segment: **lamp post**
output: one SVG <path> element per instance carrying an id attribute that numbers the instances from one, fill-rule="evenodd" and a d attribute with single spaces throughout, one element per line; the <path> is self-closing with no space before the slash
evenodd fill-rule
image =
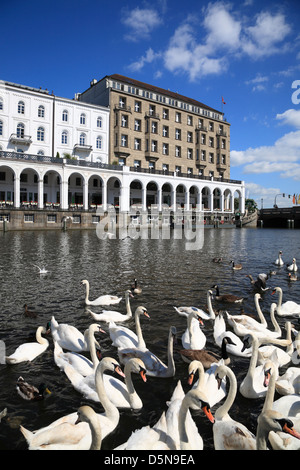
<path id="1" fill-rule="evenodd" d="M 276 200 L 277 196 L 280 196 L 285 197 L 285 193 L 280 194 L 282 193 L 278 194 L 275 196 L 274 206 L 272 207 L 277 208 L 278 208 L 277 203 L 276 205 Z M 288 198 L 292 197 L 290 196 L 292 195 L 288 195 Z"/>

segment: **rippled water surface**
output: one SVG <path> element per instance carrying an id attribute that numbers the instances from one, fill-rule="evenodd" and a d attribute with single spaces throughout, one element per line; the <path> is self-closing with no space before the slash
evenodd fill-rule
<path id="1" fill-rule="evenodd" d="M 268 281 L 270 286 L 280 286 L 283 290 L 284 300 L 294 300 L 300 302 L 300 282 L 289 283 L 286 268 L 276 268 L 274 264 L 279 250 L 283 250 L 283 261 L 290 262 L 294 256 L 300 260 L 300 234 L 298 230 L 276 229 L 205 229 L 204 248 L 198 251 L 185 251 L 185 240 L 153 240 L 149 239 L 99 240 L 95 231 L 13 232 L 0 233 L 0 271 L 1 275 L 0 338 L 5 344 L 8 356 L 23 342 L 35 341 L 35 330 L 40 325 L 46 326 L 53 314 L 59 323 L 64 322 L 74 325 L 82 332 L 93 322 L 84 305 L 84 289 L 79 285 L 82 279 L 89 279 L 91 298 L 107 293 L 122 295 L 136 277 L 143 288 L 142 294 L 131 300 L 132 311 L 140 304 L 146 307 L 151 319 L 141 319 L 143 332 L 147 346 L 163 360 L 167 362 L 167 342 L 169 326 L 175 325 L 177 329 L 177 343 L 175 347 L 176 376 L 169 379 L 148 378 L 146 384 L 137 376 L 133 377 L 135 386 L 144 404 L 143 410 L 136 412 L 121 410 L 120 422 L 116 430 L 103 441 L 103 449 L 112 449 L 127 440 L 133 430 L 148 424 L 153 425 L 167 408 L 166 402 L 171 396 L 177 381 L 181 379 L 185 392 L 189 389 L 187 382 L 187 365 L 182 360 L 178 352 L 181 347 L 181 336 L 186 327 L 186 320 L 175 312 L 173 306 L 191 305 L 206 308 L 206 292 L 213 284 L 218 283 L 222 291 L 245 295 L 244 312 L 255 313 L 254 292 L 246 274 L 256 275 L 275 269 L 277 273 Z M 74 411 L 83 403 L 88 403 L 95 409 L 101 412 L 101 405 L 84 400 L 54 363 L 52 340 L 49 336 L 50 345 L 47 351 L 32 362 L 13 365 L 0 364 L 0 411 L 6 406 L 9 414 L 0 424 L 0 449 L 26 449 L 27 445 L 19 429 L 20 423 L 32 431 L 50 423 L 61 416 Z M 238 393 L 230 413 L 232 417 L 244 423 L 255 433 L 257 418 L 264 400 L 247 400 Z M 17 395 L 15 388 L 16 380 L 21 374 L 26 381 L 38 385 L 43 380 L 53 393 L 41 402 L 26 402 Z M 205 449 L 213 449 L 212 426 L 202 413 L 192 412 L 203 439 Z M 231 366 L 237 377 L 239 383 L 247 372 L 248 360 L 232 357 Z M 108 334 L 99 338 L 103 356 L 117 357 L 116 349 L 112 345 Z M 206 347 L 218 351 L 213 341 L 211 322 L 206 322 L 203 330 L 207 337 Z M 263 296 L 261 305 L 268 321 L 271 302 L 275 300 L 267 291 Z M 25 303 L 39 315 L 36 319 L 25 318 L 22 307 Z M 243 264 L 243 271 L 233 272 L 229 263 L 231 259 Z M 46 267 L 49 272 L 45 275 L 40 275 L 34 264 Z M 220 264 L 212 263 L 213 257 L 223 257 L 224 262 Z M 124 300 L 115 309 L 125 313 Z M 228 311 L 239 313 L 239 308 L 228 307 Z M 126 325 L 134 330 L 134 321 L 130 320 Z M 95 312 L 101 313 L 100 307 L 94 307 Z M 280 326 L 285 323 L 281 317 Z"/>

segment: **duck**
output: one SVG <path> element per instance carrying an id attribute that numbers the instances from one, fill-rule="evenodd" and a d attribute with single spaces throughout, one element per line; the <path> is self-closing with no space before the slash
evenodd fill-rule
<path id="1" fill-rule="evenodd" d="M 191 312 L 187 318 L 187 327 L 181 338 L 182 342 L 183 349 L 204 349 L 206 342 L 206 336 L 201 329 L 199 325 L 203 325 L 203 322 L 200 316 L 195 312 Z M 185 356 L 182 356 L 183 360 L 185 360 Z"/>
<path id="2" fill-rule="evenodd" d="M 103 310 L 102 313 L 98 314 L 93 312 L 89 309 L 87 310 L 93 318 L 94 320 L 98 321 L 102 321 L 108 323 L 112 321 L 119 323 L 122 322 L 126 321 L 132 318 L 132 311 L 130 305 L 130 297 L 134 297 L 129 289 L 125 293 L 126 314 L 123 314 L 117 311 L 109 310 Z"/>
<path id="3" fill-rule="evenodd" d="M 292 274 L 290 271 L 288 274 L 288 280 L 291 281 L 297 281 L 298 279 L 297 275 L 296 274 Z"/>
<path id="4" fill-rule="evenodd" d="M 43 383 L 41 383 L 38 388 L 35 386 L 26 382 L 22 376 L 20 376 L 17 380 L 16 389 L 18 394 L 24 399 L 28 401 L 38 401 L 43 400 L 45 396 L 44 394 L 46 393 L 51 394 L 51 393 L 47 386 Z"/>
<path id="5" fill-rule="evenodd" d="M 73 412 L 58 419 L 44 427 L 34 431 L 33 432 L 21 425 L 20 430 L 26 440 L 29 450 L 89 450 L 92 442 L 91 430 L 87 422 L 75 424 L 78 418 L 77 410 Z M 103 375 L 106 370 L 113 372 L 120 367 L 119 363 L 112 357 L 105 357 L 99 363 L 96 369 L 95 376 L 95 383 L 100 402 L 104 410 L 102 413 L 97 413 L 103 439 L 108 435 L 115 430 L 119 423 L 120 417 L 120 413 L 118 409 L 111 401 L 105 389 L 103 381 Z"/>
<path id="6" fill-rule="evenodd" d="M 235 270 L 241 270 L 243 268 L 242 264 L 235 264 L 235 263 L 232 259 L 230 262 L 231 266 L 232 264 L 232 269 Z"/>
<path id="7" fill-rule="evenodd" d="M 284 262 L 282 258 L 282 253 L 284 253 L 280 250 L 278 254 L 278 258 L 275 261 L 275 265 L 279 266 L 283 266 L 284 264 Z"/>
<path id="8" fill-rule="evenodd" d="M 296 258 L 293 258 L 292 260 L 292 264 L 290 265 L 287 264 L 287 268 L 289 271 L 296 272 L 298 269 L 296 262 Z"/>
<path id="9" fill-rule="evenodd" d="M 135 295 L 140 295 L 142 293 L 142 289 L 140 285 L 138 285 L 138 282 L 136 278 L 135 277 L 134 282 L 131 287 L 131 293 Z"/>
<path id="10" fill-rule="evenodd" d="M 223 261 L 223 260 L 222 256 L 221 258 L 215 257 L 215 259 L 214 257 L 212 261 L 215 263 L 219 263 Z"/>
<path id="11" fill-rule="evenodd" d="M 232 338 L 228 336 L 224 336 L 222 339 L 221 348 L 221 356 L 213 351 L 204 349 L 199 350 L 185 349 L 180 349 L 179 353 L 184 356 L 187 360 L 192 361 L 196 360 L 202 363 L 205 369 L 210 368 L 212 364 L 218 362 L 222 359 L 227 366 L 230 362 L 230 358 L 227 352 L 227 344 L 234 345 L 236 344 L 232 340 Z"/>
<path id="12" fill-rule="evenodd" d="M 250 281 L 254 288 L 260 291 L 264 291 L 269 290 L 269 289 L 266 284 L 267 278 L 268 280 L 268 275 L 264 273 L 260 273 L 257 277 L 257 278 L 258 279 L 254 280 L 251 274 L 246 275 L 250 280 Z"/>
<path id="13" fill-rule="evenodd" d="M 89 424 L 91 435 L 91 444 L 89 450 L 100 450 L 102 443 L 102 433 L 100 424 L 96 413 L 93 408 L 87 405 L 84 405 L 79 408 L 77 412 L 78 417 L 75 424 L 76 425 L 81 422 L 85 422 Z"/>
<path id="14" fill-rule="evenodd" d="M 150 318 L 146 308 L 144 306 L 140 306 L 136 308 L 134 316 L 136 328 L 136 333 L 130 329 L 123 326 L 117 325 L 113 322 L 109 322 L 109 334 L 112 341 L 112 345 L 120 349 L 130 348 L 133 347 L 146 348 L 146 344 L 143 336 L 140 321 L 140 317 L 143 316 Z"/>
<path id="15" fill-rule="evenodd" d="M 235 375 L 229 367 L 221 363 L 215 370 L 215 377 L 217 380 L 218 384 L 228 376 L 230 385 L 227 396 L 223 404 L 215 411 L 214 416 L 215 420 L 213 426 L 213 437 L 215 450 L 256 450 L 256 439 L 253 433 L 243 424 L 231 418 L 229 412 L 234 402 L 237 392 L 237 380 Z"/>
<path id="16" fill-rule="evenodd" d="M 278 316 L 295 316 L 299 317 L 300 313 L 300 304 L 297 303 L 293 301 L 287 301 L 282 304 L 283 293 L 281 287 L 275 287 L 272 292 L 272 296 L 273 295 L 277 292 L 279 296 L 277 305 L 276 312 Z"/>
<path id="17" fill-rule="evenodd" d="M 198 370 L 198 379 L 193 385 L 193 389 L 198 389 L 203 391 L 207 397 L 211 409 L 226 396 L 226 382 L 227 381 L 223 380 L 219 387 L 215 377 L 215 371 L 219 364 L 225 362 L 221 359 L 220 361 L 214 363 L 205 371 L 203 365 L 200 361 L 195 360 L 190 363 L 188 370 L 189 375 L 188 380 L 188 384 L 191 385 L 193 384 L 194 377 Z"/>
<path id="18" fill-rule="evenodd" d="M 227 329 L 225 321 L 223 312 L 219 312 L 219 314 L 216 318 L 214 323 L 213 336 L 215 342 L 221 349 L 224 337 L 230 337 L 232 341 L 230 344 L 228 341 L 226 348 L 229 353 L 235 356 L 242 357 L 251 357 L 252 353 L 252 348 L 250 344 L 249 347 L 244 347 L 243 340 L 233 332 Z"/>
<path id="19" fill-rule="evenodd" d="M 173 348 L 174 340 L 177 332 L 175 327 L 171 326 L 169 329 L 168 341 L 167 354 L 167 364 L 163 363 L 163 361 L 157 356 L 148 349 L 146 348 L 136 348 L 118 349 L 118 354 L 120 362 L 126 365 L 128 360 L 133 357 L 137 357 L 141 359 L 144 363 L 147 371 L 147 375 L 154 377 L 160 378 L 164 378 L 173 377 L 175 374 L 175 363 L 173 355 Z"/>
<path id="20" fill-rule="evenodd" d="M 300 449 L 300 443 L 296 443 L 294 448 L 294 438 L 300 439 L 300 433 L 294 427 L 293 421 L 286 415 L 274 409 L 274 402 L 275 386 L 277 378 L 277 373 L 276 368 L 273 363 L 269 361 L 265 365 L 266 375 L 268 383 L 268 387 L 267 392 L 262 410 L 258 417 L 257 422 L 256 449 L 259 450 L 268 450 L 267 444 L 268 440 L 274 450 L 286 450 L 295 448 Z M 294 437 L 291 439 L 286 439 L 286 434 Z"/>
<path id="21" fill-rule="evenodd" d="M 101 357 L 100 349 L 96 348 L 95 333 L 99 332 L 106 333 L 98 324 L 91 324 L 88 329 L 88 339 L 90 351 L 91 360 L 87 357 L 77 352 L 70 351 L 64 352 L 58 342 L 54 340 L 54 361 L 57 366 L 62 370 L 64 370 L 66 364 L 69 364 L 75 369 L 83 376 L 87 376 L 95 373 L 95 370 L 98 364 Z"/>
<path id="22" fill-rule="evenodd" d="M 17 347 L 13 354 L 5 357 L 6 364 L 17 364 L 23 362 L 30 361 L 30 362 L 43 353 L 48 349 L 49 345 L 49 341 L 41 335 L 43 334 L 47 334 L 46 328 L 42 326 L 39 326 L 36 331 L 36 342 L 24 343 Z"/>
<path id="23" fill-rule="evenodd" d="M 100 296 L 92 301 L 89 300 L 89 288 L 90 288 L 88 280 L 82 280 L 80 285 L 85 285 L 86 287 L 85 305 L 98 306 L 104 306 L 116 304 L 119 304 L 122 299 L 122 297 L 115 296 L 113 295 L 108 295 L 110 294 Z"/>
<path id="24" fill-rule="evenodd" d="M 218 301 L 228 303 L 241 303 L 244 299 L 243 297 L 237 296 L 233 294 L 226 294 L 220 295 L 219 289 L 219 285 L 215 285 L 211 288 L 213 289 L 217 290 L 216 291 L 215 299 Z"/>
<path id="25" fill-rule="evenodd" d="M 25 303 L 23 307 L 24 309 L 24 314 L 26 317 L 33 318 L 37 318 L 37 313 L 33 311 L 29 310 L 28 309 L 27 303 L 26 305 Z"/>
<path id="26" fill-rule="evenodd" d="M 86 329 L 83 335 L 75 326 L 64 323 L 58 323 L 53 315 L 50 324 L 51 333 L 54 341 L 58 343 L 61 348 L 66 349 L 73 352 L 82 352 L 90 350 L 89 337 L 89 329 Z M 100 345 L 96 342 L 96 343 L 100 350 Z"/>
<path id="27" fill-rule="evenodd" d="M 111 402 L 118 408 L 142 409 L 143 405 L 142 401 L 135 389 L 132 380 L 131 374 L 135 373 L 139 374 L 144 382 L 146 382 L 146 369 L 142 360 L 138 358 L 132 358 L 125 364 L 124 373 L 119 366 L 115 366 L 115 372 L 120 376 L 125 378 L 125 383 L 110 375 L 106 374 L 103 375 L 103 381 L 106 392 L 110 398 Z M 77 392 L 81 393 L 85 398 L 97 402 L 101 401 L 98 394 L 94 375 L 90 375 L 86 377 L 81 376 L 72 366 L 67 365 L 64 370 L 65 373 L 68 378 Z"/>

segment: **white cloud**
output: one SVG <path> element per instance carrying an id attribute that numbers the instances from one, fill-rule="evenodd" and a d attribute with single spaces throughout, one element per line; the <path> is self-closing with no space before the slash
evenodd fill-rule
<path id="1" fill-rule="evenodd" d="M 124 19 L 123 17 L 122 23 L 130 29 L 130 34 L 126 35 L 126 39 L 132 41 L 136 41 L 142 39 L 148 38 L 153 30 L 162 24 L 162 19 L 156 10 L 147 8 L 144 9 L 137 7 L 132 10 L 124 14 Z"/>
<path id="2" fill-rule="evenodd" d="M 250 198 L 255 200 L 260 209 L 262 204 L 264 208 L 265 207 L 272 207 L 274 203 L 275 197 L 278 193 L 279 195 L 282 191 L 278 188 L 272 187 L 268 188 L 253 182 L 245 182 L 245 194 L 246 198 Z"/>
<path id="3" fill-rule="evenodd" d="M 143 56 L 137 61 L 130 64 L 128 68 L 132 71 L 138 71 L 142 69 L 146 63 L 151 63 L 161 55 L 158 53 L 154 53 L 154 51 L 150 47 L 146 52 L 145 56 Z"/>
<path id="4" fill-rule="evenodd" d="M 239 47 L 241 28 L 241 22 L 235 19 L 228 11 L 229 7 L 221 2 L 213 4 L 209 4 L 203 23 L 208 32 L 206 43 L 208 46 L 209 44 L 213 51 L 219 47 L 228 48 L 235 50 Z"/>
<path id="5" fill-rule="evenodd" d="M 291 109 L 287 109 L 284 113 L 276 115 L 276 119 L 281 120 L 283 124 L 292 126 L 300 129 L 300 110 Z"/>

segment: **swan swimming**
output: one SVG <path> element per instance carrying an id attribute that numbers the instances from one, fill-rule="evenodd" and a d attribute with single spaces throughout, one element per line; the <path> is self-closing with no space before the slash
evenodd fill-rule
<path id="1" fill-rule="evenodd" d="M 14 353 L 9 356 L 5 358 L 7 364 L 16 364 L 22 362 L 28 361 L 32 361 L 38 356 L 47 350 L 49 343 L 47 339 L 42 336 L 42 334 L 47 334 L 48 330 L 42 326 L 39 326 L 36 331 L 36 342 L 24 343 L 17 348 Z"/>
<path id="2" fill-rule="evenodd" d="M 88 309 L 88 311 L 91 315 L 96 321 L 103 321 L 108 323 L 114 321 L 112 322 L 117 322 L 117 323 L 126 321 L 132 318 L 132 312 L 131 310 L 129 297 L 134 297 L 129 289 L 125 293 L 126 314 L 123 314 L 117 311 L 109 310 L 103 310 L 103 312 L 99 314 L 95 313 Z"/>
<path id="3" fill-rule="evenodd" d="M 104 295 L 100 296 L 92 301 L 89 300 L 89 281 L 87 280 L 82 280 L 80 285 L 85 285 L 86 287 L 85 305 L 100 306 L 105 306 L 114 304 L 118 304 L 122 299 L 122 297 L 118 297 L 113 295 Z"/>

